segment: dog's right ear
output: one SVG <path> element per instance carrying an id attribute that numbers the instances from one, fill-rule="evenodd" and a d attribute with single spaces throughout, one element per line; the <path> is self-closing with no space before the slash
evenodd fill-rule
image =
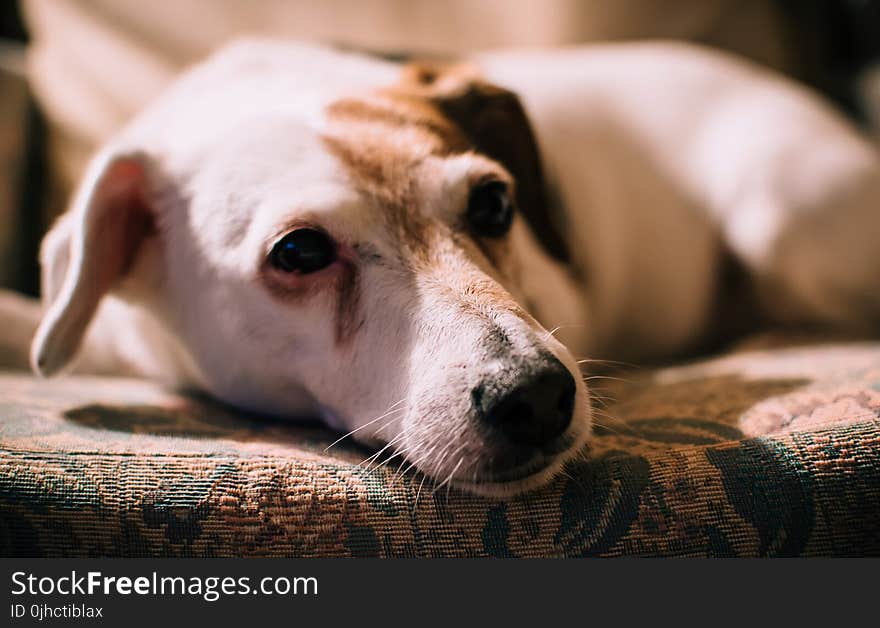
<path id="1" fill-rule="evenodd" d="M 34 370 L 44 376 L 55 374 L 70 364 L 75 356 L 102 297 L 121 281 L 133 264 L 144 239 L 156 229 L 148 188 L 148 159 L 140 152 L 112 152 L 98 156 L 92 163 L 70 209 L 45 237 L 41 251 L 45 313 L 31 345 L 31 363 Z"/>

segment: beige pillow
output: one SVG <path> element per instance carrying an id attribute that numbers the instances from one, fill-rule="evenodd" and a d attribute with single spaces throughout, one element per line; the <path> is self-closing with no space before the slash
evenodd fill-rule
<path id="1" fill-rule="evenodd" d="M 237 0 L 180 0 L 152 4 L 139 0 L 24 0 L 25 18 L 34 40 L 28 63 L 36 93 L 51 123 L 50 159 L 63 186 L 77 180 L 91 152 L 148 101 L 182 68 L 203 56 L 227 40 L 246 34 L 322 41 L 387 52 L 415 51 L 455 53 L 505 46 L 544 46 L 645 37 L 681 38 L 705 42 L 740 51 L 777 67 L 785 64 L 774 4 L 766 0 L 511 0 L 302 0 L 263 0 L 254 3 Z"/>

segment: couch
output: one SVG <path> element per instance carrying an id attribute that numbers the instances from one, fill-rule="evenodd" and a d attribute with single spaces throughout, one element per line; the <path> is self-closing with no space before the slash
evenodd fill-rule
<path id="1" fill-rule="evenodd" d="M 508 500 L 483 499 L 445 486 L 437 489 L 421 475 L 398 468 L 398 459 L 364 462 L 374 453 L 347 440 L 327 449 L 339 436 L 316 426 L 296 426 L 268 418 L 244 415 L 207 399 L 181 396 L 142 381 L 80 377 L 45 381 L 12 372 L 0 377 L 0 555 L 57 557 L 178 556 L 580 557 L 585 556 L 880 556 L 880 342 L 840 341 L 764 336 L 719 356 L 669 368 L 625 371 L 611 378 L 590 380 L 596 387 L 596 432 L 589 449 L 546 488 Z"/>

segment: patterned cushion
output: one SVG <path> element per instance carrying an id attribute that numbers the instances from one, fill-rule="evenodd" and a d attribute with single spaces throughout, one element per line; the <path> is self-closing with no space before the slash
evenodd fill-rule
<path id="1" fill-rule="evenodd" d="M 337 436 L 317 427 L 294 427 L 263 418 L 243 416 L 208 400 L 179 397 L 142 381 L 78 378 L 45 381 L 17 375 L 0 376 L 0 553 L 5 556 L 603 556 L 767 556 L 880 554 L 880 343 L 855 342 L 783 348 L 741 350 L 716 359 L 652 372 L 631 373 L 611 386 L 600 393 L 618 400 L 597 402 L 597 433 L 589 452 L 547 488 L 505 502 L 479 498 L 444 487 L 436 491 L 416 473 L 398 473 L 398 458 L 381 466 L 364 461 L 372 452 L 346 441 L 324 451 Z"/>

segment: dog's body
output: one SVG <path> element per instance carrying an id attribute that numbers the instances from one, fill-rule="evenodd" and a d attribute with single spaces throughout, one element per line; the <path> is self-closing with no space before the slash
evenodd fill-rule
<path id="1" fill-rule="evenodd" d="M 684 45 L 629 44 L 591 47 L 539 54 L 489 55 L 483 64 L 489 77 L 521 95 L 539 137 L 548 178 L 557 191 L 575 265 L 586 281 L 580 288 L 589 298 L 588 316 L 579 320 L 586 334 L 573 345 L 577 352 L 616 359 L 662 357 L 692 345 L 717 322 L 719 297 L 726 306 L 722 273 L 730 256 L 748 272 L 758 317 L 783 324 L 821 324 L 876 331 L 880 308 L 880 250 L 880 163 L 876 149 L 814 95 L 775 74 L 727 56 Z"/>
<path id="2" fill-rule="evenodd" d="M 880 166 L 876 150 L 814 96 L 774 75 L 724 56 L 677 44 L 608 45 L 555 51 L 490 53 L 453 68 L 409 67 L 321 48 L 273 42 L 237 43 L 188 74 L 96 157 L 72 209 L 47 237 L 42 250 L 46 312 L 33 344 L 33 365 L 47 375 L 78 359 L 78 370 L 144 376 L 204 390 L 237 406 L 294 416 L 319 406 L 329 424 L 372 442 L 387 443 L 428 474 L 472 489 L 500 495 L 542 483 L 583 444 L 589 433 L 589 400 L 573 355 L 631 360 L 668 356 L 699 343 L 714 326 L 725 259 L 744 268 L 756 316 L 774 321 L 873 330 L 880 317 Z M 279 243 L 295 233 L 287 248 L 319 256 L 277 259 Z M 504 212 L 514 196 L 522 216 L 509 223 Z M 518 94 L 534 132 L 540 157 L 516 97 L 492 83 Z"/>

